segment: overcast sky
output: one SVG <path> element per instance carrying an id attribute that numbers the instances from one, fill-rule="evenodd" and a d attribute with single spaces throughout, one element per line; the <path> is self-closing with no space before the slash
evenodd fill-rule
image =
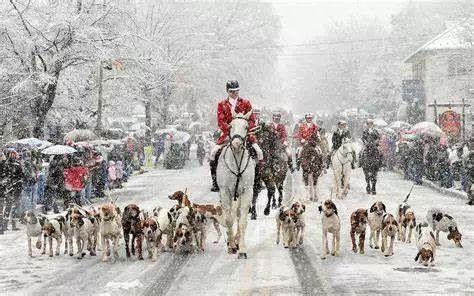
<path id="1" fill-rule="evenodd" d="M 316 42 L 318 35 L 323 35 L 328 24 L 338 21 L 348 20 L 351 18 L 377 18 L 385 21 L 389 24 L 391 15 L 396 14 L 407 0 L 378 0 L 374 1 L 360 0 L 332 0 L 328 1 L 316 0 L 297 0 L 293 1 L 277 0 L 271 0 L 275 8 L 275 12 L 281 17 L 281 26 L 280 44 L 287 45 Z M 299 56 L 295 57 L 291 55 L 297 51 L 310 52 L 317 49 L 313 47 L 286 47 L 280 52 L 278 71 L 283 82 L 282 98 L 279 98 L 279 105 L 291 108 L 294 98 L 291 98 L 293 92 L 293 88 L 299 84 L 295 80 L 299 79 L 294 73 L 296 67 L 304 66 L 304 57 Z"/>

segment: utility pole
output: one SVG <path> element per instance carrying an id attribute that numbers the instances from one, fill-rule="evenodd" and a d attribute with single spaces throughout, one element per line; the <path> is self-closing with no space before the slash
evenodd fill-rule
<path id="1" fill-rule="evenodd" d="M 96 133 L 101 134 L 103 131 L 102 117 L 103 109 L 103 62 L 101 59 L 98 66 L 99 67 L 98 78 L 98 87 L 97 116 L 97 121 L 95 129 Z"/>

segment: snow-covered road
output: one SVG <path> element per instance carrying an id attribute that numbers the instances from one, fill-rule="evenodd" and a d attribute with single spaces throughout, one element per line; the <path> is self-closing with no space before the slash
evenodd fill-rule
<path id="1" fill-rule="evenodd" d="M 398 205 L 410 189 L 411 183 L 404 180 L 397 174 L 382 172 L 379 177 L 377 197 L 365 195 L 365 186 L 361 171 L 356 169 L 351 182 L 351 190 L 346 200 L 335 200 L 342 221 L 341 256 L 321 260 L 321 218 L 317 210 L 318 203 L 307 204 L 305 242 L 302 248 L 289 250 L 275 244 L 274 210 L 267 218 L 262 214 L 266 197 L 266 190 L 261 193 L 258 206 L 258 221 L 249 221 L 247 231 L 249 259 L 241 260 L 227 254 L 224 239 L 218 244 L 211 244 L 215 237 L 214 231 L 210 229 L 206 252 L 186 256 L 164 253 L 160 254 L 157 262 L 130 260 L 125 259 L 123 242 L 120 249 L 121 260 L 104 263 L 97 258 L 87 256 L 81 261 L 65 255 L 51 258 L 41 255 L 36 251 L 34 258 L 27 257 L 26 238 L 24 231 L 8 232 L 0 237 L 0 294 L 7 295 L 137 295 L 310 295 L 322 294 L 335 295 L 351 294 L 416 295 L 439 294 L 464 295 L 474 295 L 474 276 L 472 272 L 474 236 L 474 211 L 459 199 L 442 195 L 431 189 L 415 185 L 410 201 L 419 222 L 425 220 L 426 210 L 433 206 L 442 208 L 455 217 L 463 235 L 463 249 L 455 248 L 453 243 L 441 235 L 441 246 L 438 250 L 435 267 L 426 269 L 412 261 L 417 252 L 415 245 L 396 242 L 393 257 L 384 258 L 378 250 L 369 249 L 367 241 L 365 255 L 355 254 L 351 250 L 348 221 L 350 214 L 356 208 L 368 208 L 376 200 L 382 200 L 387 206 L 387 210 L 395 215 Z M 209 192 L 209 173 L 207 167 L 198 167 L 193 160 L 184 170 L 155 170 L 133 178 L 124 189 L 113 192 L 121 206 L 134 201 L 144 208 L 150 209 L 158 205 L 167 206 L 172 204 L 166 197 L 176 190 L 187 188 L 192 202 L 218 202 L 217 194 Z M 295 197 L 302 197 L 303 191 L 300 173 L 295 173 L 289 181 L 288 192 L 292 192 Z M 330 173 L 322 178 L 320 189 L 321 199 L 329 197 Z"/>

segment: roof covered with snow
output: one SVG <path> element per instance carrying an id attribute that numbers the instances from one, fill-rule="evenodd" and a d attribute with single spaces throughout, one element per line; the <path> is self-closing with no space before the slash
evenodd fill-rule
<path id="1" fill-rule="evenodd" d="M 458 49 L 467 49 L 471 47 L 471 43 L 468 41 L 473 39 L 473 31 L 468 27 L 470 26 L 468 21 L 464 21 L 447 29 L 443 32 L 431 40 L 426 43 L 411 54 L 405 59 L 405 62 L 409 62 L 415 56 L 422 52 L 431 51 L 441 50 Z"/>

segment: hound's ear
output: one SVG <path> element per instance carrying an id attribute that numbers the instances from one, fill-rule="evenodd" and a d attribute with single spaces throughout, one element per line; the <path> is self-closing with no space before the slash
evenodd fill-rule
<path id="1" fill-rule="evenodd" d="M 304 204 L 302 206 L 304 212 L 306 209 L 306 208 Z"/>
<path id="2" fill-rule="evenodd" d="M 434 260 L 434 256 L 432 251 L 430 249 L 429 253 L 430 251 L 430 255 L 431 259 L 430 262 L 433 262 Z"/>
<path id="3" fill-rule="evenodd" d="M 251 110 L 244 115 L 244 119 L 249 120 L 249 119 L 253 112 L 252 108 Z"/>
<path id="4" fill-rule="evenodd" d="M 367 218 L 368 216 L 368 211 L 366 209 L 364 213 Z"/>
<path id="5" fill-rule="evenodd" d="M 371 213 L 376 211 L 376 203 L 375 203 L 371 206 L 370 211 Z"/>
<path id="6" fill-rule="evenodd" d="M 434 240 L 435 240 L 435 236 L 432 231 L 430 231 L 430 235 L 433 239 Z"/>
<path id="7" fill-rule="evenodd" d="M 421 249 L 417 254 L 415 258 L 414 259 L 415 262 L 418 261 L 419 257 L 421 254 Z"/>
<path id="8" fill-rule="evenodd" d="M 384 212 L 386 212 L 386 208 L 385 204 L 382 203 L 382 207 Z"/>
<path id="9" fill-rule="evenodd" d="M 319 213 L 323 212 L 322 211 L 322 206 L 320 206 L 322 205 L 318 206 Z"/>

